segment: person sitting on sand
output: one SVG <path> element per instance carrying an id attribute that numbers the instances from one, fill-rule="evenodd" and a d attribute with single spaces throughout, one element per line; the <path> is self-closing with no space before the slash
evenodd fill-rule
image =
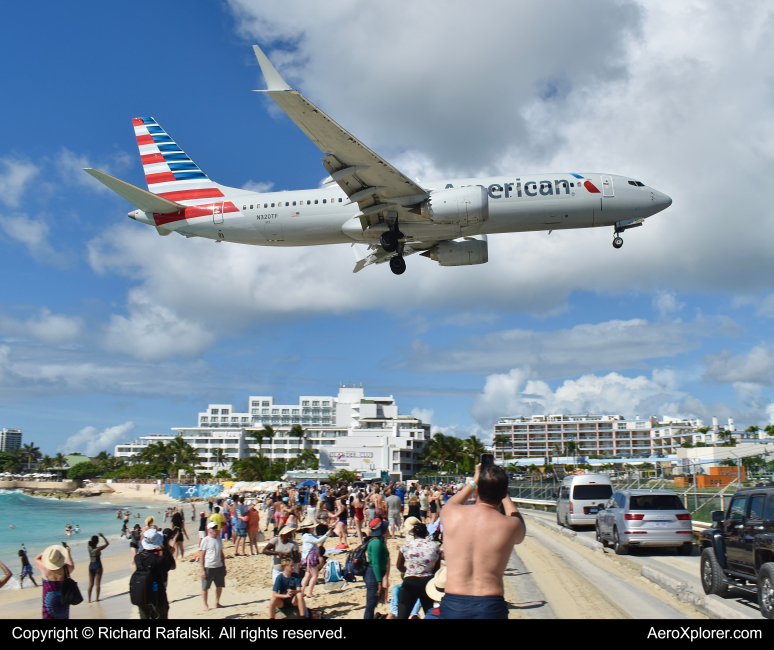
<path id="1" fill-rule="evenodd" d="M 274 584 L 269 606 L 269 619 L 276 619 L 276 609 L 282 609 L 288 605 L 298 608 L 299 615 L 306 618 L 306 608 L 303 594 L 301 588 L 301 580 L 299 575 L 293 571 L 293 561 L 289 558 L 281 559 L 282 571 L 276 578 Z"/>

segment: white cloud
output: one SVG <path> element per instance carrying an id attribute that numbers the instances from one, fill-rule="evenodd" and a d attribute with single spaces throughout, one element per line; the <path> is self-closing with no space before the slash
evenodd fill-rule
<path id="1" fill-rule="evenodd" d="M 434 411 L 433 409 L 425 409 L 415 408 L 411 410 L 411 415 L 416 418 L 427 424 L 431 424 L 433 419 Z"/>
<path id="2" fill-rule="evenodd" d="M 475 398 L 470 413 L 479 425 L 487 430 L 499 418 L 504 416 L 561 413 L 599 413 L 647 416 L 675 410 L 674 400 L 685 396 L 677 388 L 674 374 L 667 370 L 654 371 L 650 379 L 642 375 L 631 379 L 614 372 L 604 376 L 584 375 L 575 380 L 566 380 L 553 391 L 546 382 L 534 379 L 534 373 L 528 367 L 512 369 L 509 373 L 488 375 L 483 391 Z"/>
<path id="3" fill-rule="evenodd" d="M 22 214 L 12 216 L 0 216 L 0 229 L 9 237 L 24 245 L 32 257 L 39 262 L 51 264 L 62 269 L 69 265 L 70 261 L 64 254 L 54 250 L 49 241 L 50 229 L 46 223 L 40 220 L 34 219 Z"/>
<path id="4" fill-rule="evenodd" d="M 63 444 L 58 447 L 57 451 L 65 453 L 78 451 L 88 456 L 96 456 L 99 452 L 104 450 L 112 454 L 117 443 L 127 441 L 132 438 L 131 433 L 135 427 L 134 422 L 126 422 L 122 424 L 106 428 L 101 431 L 92 426 L 87 426 L 68 438 Z"/>
<path id="5" fill-rule="evenodd" d="M 193 356 L 203 351 L 214 341 L 214 336 L 202 328 L 199 324 L 183 319 L 172 310 L 159 304 L 151 302 L 139 289 L 130 292 L 128 301 L 129 317 L 112 315 L 104 336 L 103 345 L 107 351 L 124 353 L 144 361 L 157 361 L 171 358 Z"/>
<path id="6" fill-rule="evenodd" d="M 671 357 L 700 346 L 700 336 L 705 336 L 717 327 L 713 322 L 701 319 L 693 323 L 653 323 L 640 319 L 616 320 L 595 324 L 581 324 L 570 329 L 551 331 L 507 330 L 461 340 L 449 346 L 435 348 L 421 341 L 415 341 L 413 345 L 394 366 L 429 372 L 457 372 L 483 374 L 528 366 L 534 369 L 542 379 L 574 375 L 604 369 L 619 369 L 642 367 L 645 359 Z"/>
<path id="7" fill-rule="evenodd" d="M 733 355 L 727 349 L 713 355 L 704 356 L 705 373 L 704 378 L 722 383 L 769 385 L 774 377 L 774 353 L 764 345 L 758 345 L 745 355 Z"/>
<path id="8" fill-rule="evenodd" d="M 62 180 L 68 184 L 80 186 L 102 193 L 109 193 L 113 192 L 102 183 L 83 171 L 86 168 L 96 168 L 107 173 L 114 175 L 121 170 L 138 163 L 138 156 L 134 156 L 122 151 L 116 151 L 110 156 L 101 158 L 97 160 L 93 160 L 84 154 L 77 154 L 63 147 L 54 159 L 54 164 Z"/>
<path id="9" fill-rule="evenodd" d="M 53 314 L 47 309 L 43 307 L 37 315 L 22 322 L 4 315 L 0 314 L 0 332 L 10 335 L 25 338 L 29 338 L 51 344 L 56 344 L 70 341 L 79 337 L 84 326 L 80 318 L 67 316 L 60 314 Z"/>
<path id="10" fill-rule="evenodd" d="M 6 157 L 0 159 L 0 166 L 3 170 L 0 174 L 0 199 L 8 206 L 15 207 L 19 205 L 20 199 L 29 183 L 39 171 L 39 167 L 28 161 Z"/>
<path id="11" fill-rule="evenodd" d="M 657 309 L 662 319 L 666 319 L 674 312 L 682 310 L 685 305 L 677 300 L 675 292 L 667 291 L 658 291 L 653 299 L 653 305 L 655 309 Z"/>
<path id="12" fill-rule="evenodd" d="M 256 182 L 251 180 L 242 185 L 242 189 L 258 193 L 270 192 L 274 185 L 274 182 Z"/>

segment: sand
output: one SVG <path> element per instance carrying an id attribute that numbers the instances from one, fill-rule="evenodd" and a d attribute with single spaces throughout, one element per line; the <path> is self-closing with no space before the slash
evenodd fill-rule
<path id="1" fill-rule="evenodd" d="M 219 609 L 214 608 L 214 586 L 210 591 L 210 612 L 203 612 L 199 563 L 192 561 L 198 547 L 198 530 L 193 529 L 194 524 L 187 522 L 187 530 L 192 539 L 186 543 L 186 558 L 178 561 L 176 570 L 170 572 L 167 591 L 170 606 L 169 619 L 268 618 L 268 605 L 272 589 L 270 556 L 262 555 L 234 557 L 234 544 L 230 541 L 224 542 L 224 552 L 228 574 Z M 128 592 L 129 578 L 131 574 L 129 544 L 122 540 L 106 549 L 103 558 L 104 570 L 100 603 L 87 604 L 88 563 L 75 555 L 76 567 L 72 577 L 77 581 L 84 597 L 84 603 L 70 609 L 71 619 L 99 618 L 104 619 L 139 618 L 138 609 L 130 604 Z M 362 618 L 365 605 L 365 585 L 359 577 L 355 583 L 346 583 L 342 591 L 329 592 L 319 583 L 314 590 L 315 598 L 307 600 L 307 606 L 320 612 L 323 619 Z M 0 591 L 0 618 L 37 619 L 41 617 L 41 589 L 31 586 L 21 589 Z M 390 589 L 400 581 L 399 574 L 393 566 L 398 554 L 397 546 L 405 540 L 399 538 L 387 540 L 392 564 Z M 349 539 L 351 550 L 357 546 L 358 540 L 353 530 Z M 390 605 L 379 604 L 376 611 L 388 614 Z M 344 552 L 337 557 L 343 567 L 347 556 Z M 326 548 L 334 548 L 337 538 L 326 542 Z M 39 571 L 35 568 L 36 581 L 41 584 Z M 267 542 L 259 542 L 259 549 L 263 548 Z"/>

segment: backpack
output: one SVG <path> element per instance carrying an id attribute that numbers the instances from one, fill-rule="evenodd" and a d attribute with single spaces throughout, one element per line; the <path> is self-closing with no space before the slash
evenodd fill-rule
<path id="1" fill-rule="evenodd" d="M 324 572 L 324 578 L 326 583 L 333 583 L 342 582 L 344 579 L 342 575 L 341 565 L 336 559 L 329 559 L 326 564 Z"/>
<path id="2" fill-rule="evenodd" d="M 145 609 L 162 604 L 164 587 L 163 583 L 154 576 L 153 568 L 155 564 L 155 560 L 156 556 L 151 556 L 145 557 L 138 553 L 135 557 L 136 566 L 139 558 L 139 566 L 130 577 L 129 590 L 131 604 Z"/>
<path id="3" fill-rule="evenodd" d="M 345 565 L 345 574 L 344 579 L 349 582 L 354 582 L 356 576 L 364 577 L 368 564 L 366 557 L 366 549 L 368 541 L 364 543 L 349 553 Z"/>

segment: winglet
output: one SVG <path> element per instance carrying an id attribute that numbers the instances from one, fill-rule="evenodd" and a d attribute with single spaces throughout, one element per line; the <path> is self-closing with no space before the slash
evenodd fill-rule
<path id="1" fill-rule="evenodd" d="M 253 45 L 254 51 L 267 84 L 268 91 L 288 91 L 292 89 L 282 78 L 260 48 L 256 45 Z"/>

